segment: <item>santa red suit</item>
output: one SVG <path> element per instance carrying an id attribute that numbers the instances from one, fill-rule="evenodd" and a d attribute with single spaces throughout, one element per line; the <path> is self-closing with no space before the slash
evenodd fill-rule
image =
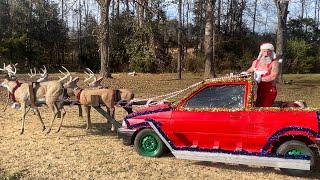
<path id="1" fill-rule="evenodd" d="M 260 46 L 260 53 L 257 59 L 253 62 L 251 67 L 247 70 L 248 74 L 253 72 L 255 77 L 254 77 L 258 85 L 256 102 L 255 106 L 260 107 L 268 107 L 272 106 L 277 95 L 276 80 L 276 79 L 278 75 L 278 70 L 279 62 L 275 59 L 276 57 L 273 45 L 269 43 L 265 43 Z"/>

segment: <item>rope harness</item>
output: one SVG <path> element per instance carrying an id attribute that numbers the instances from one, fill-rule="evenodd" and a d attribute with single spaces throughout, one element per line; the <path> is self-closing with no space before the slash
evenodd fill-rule
<path id="1" fill-rule="evenodd" d="M 184 92 L 201 84 L 210 81 L 217 81 L 222 80 L 228 78 L 241 78 L 248 77 L 248 75 L 238 74 L 236 75 L 230 75 L 218 78 L 204 79 L 206 80 L 201 81 L 191 85 L 184 89 L 179 90 L 171 93 L 166 94 L 153 97 L 145 99 L 134 99 L 132 100 L 128 103 L 126 104 L 130 105 L 134 104 L 136 102 L 144 101 L 148 102 L 144 105 L 146 106 L 158 104 L 162 104 L 169 101 L 167 100 L 175 97 Z M 162 98 L 162 99 L 158 101 L 153 101 L 156 99 L 160 99 L 158 98 Z"/>

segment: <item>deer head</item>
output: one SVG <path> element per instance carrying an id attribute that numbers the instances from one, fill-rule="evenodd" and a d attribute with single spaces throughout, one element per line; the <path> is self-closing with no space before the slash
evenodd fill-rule
<path id="1" fill-rule="evenodd" d="M 77 84 L 79 80 L 79 77 L 72 78 L 71 75 L 69 79 L 65 84 L 64 82 L 64 86 L 63 84 L 64 88 L 69 88 L 74 89 L 78 88 L 78 85 Z"/>
<path id="2" fill-rule="evenodd" d="M 93 87 L 98 87 L 102 86 L 101 83 L 103 79 L 103 77 L 99 77 L 97 80 L 97 78 L 93 72 L 88 68 L 85 68 L 86 72 L 85 70 L 85 73 L 87 76 L 84 81 L 85 82 L 89 81 L 89 80 L 93 79 L 92 82 L 91 81 L 88 85 L 88 87 L 95 88 Z"/>
<path id="3" fill-rule="evenodd" d="M 86 82 L 92 79 L 93 77 L 94 81 L 96 80 L 96 76 L 95 75 L 89 68 L 85 68 L 85 71 L 84 72 L 87 76 L 84 81 L 85 82 Z"/>
<path id="4" fill-rule="evenodd" d="M 103 77 L 99 77 L 99 78 L 95 80 L 88 84 L 89 87 L 94 88 L 92 87 L 97 87 L 102 86 L 101 83 L 103 79 Z"/>

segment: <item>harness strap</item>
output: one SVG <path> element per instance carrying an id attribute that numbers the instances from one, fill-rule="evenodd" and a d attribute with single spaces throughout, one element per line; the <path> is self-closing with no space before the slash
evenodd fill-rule
<path id="1" fill-rule="evenodd" d="M 83 90 L 84 89 L 79 89 L 81 90 L 77 93 L 76 97 L 79 102 L 80 100 L 80 96 Z"/>
<path id="2" fill-rule="evenodd" d="M 12 101 L 15 102 L 16 102 L 16 100 L 15 95 L 14 95 L 16 90 L 23 84 L 21 83 L 17 80 L 16 81 L 16 85 L 13 89 L 12 92 L 9 93 L 9 97 L 11 97 Z"/>

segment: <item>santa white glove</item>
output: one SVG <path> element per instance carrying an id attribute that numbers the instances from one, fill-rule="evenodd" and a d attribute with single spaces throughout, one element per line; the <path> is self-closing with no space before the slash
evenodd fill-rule
<path id="1" fill-rule="evenodd" d="M 254 74 L 254 79 L 256 83 L 260 83 L 261 81 L 261 74 L 255 73 Z"/>
<path id="2" fill-rule="evenodd" d="M 262 79 L 262 75 L 264 75 L 268 72 L 266 71 L 261 71 L 257 70 L 255 71 L 254 72 L 254 78 L 255 82 L 260 83 Z"/>
<path id="3" fill-rule="evenodd" d="M 244 71 L 239 74 L 243 76 L 248 76 L 250 74 L 248 72 Z"/>

